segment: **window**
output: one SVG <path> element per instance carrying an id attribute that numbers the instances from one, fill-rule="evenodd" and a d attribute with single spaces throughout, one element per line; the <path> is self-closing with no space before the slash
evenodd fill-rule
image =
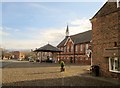
<path id="1" fill-rule="evenodd" d="M 88 44 L 86 44 L 86 51 L 88 48 Z"/>
<path id="2" fill-rule="evenodd" d="M 71 46 L 69 46 L 69 52 L 71 52 Z"/>
<path id="3" fill-rule="evenodd" d="M 117 8 L 120 7 L 120 0 L 117 0 Z"/>
<path id="4" fill-rule="evenodd" d="M 116 57 L 114 58 L 109 58 L 109 71 L 116 72 L 120 73 L 120 58 Z"/>
<path id="5" fill-rule="evenodd" d="M 73 52 L 73 45 L 71 45 L 71 52 Z"/>
<path id="6" fill-rule="evenodd" d="M 67 52 L 69 52 L 69 46 L 67 46 Z"/>
<path id="7" fill-rule="evenodd" d="M 80 47 L 80 51 L 83 51 L 83 47 L 81 43 Z"/>
<path id="8" fill-rule="evenodd" d="M 77 58 L 74 59 L 77 61 Z"/>
<path id="9" fill-rule="evenodd" d="M 66 45 L 64 48 L 64 52 L 66 52 Z"/>
<path id="10" fill-rule="evenodd" d="M 76 53 L 78 50 L 78 46 L 76 44 L 75 49 Z"/>
<path id="11" fill-rule="evenodd" d="M 86 60 L 88 60 L 88 57 L 86 57 Z"/>
<path id="12" fill-rule="evenodd" d="M 82 58 L 79 59 L 82 60 Z"/>
<path id="13" fill-rule="evenodd" d="M 88 44 L 86 44 L 85 47 L 85 52 L 87 53 L 88 48 Z"/>

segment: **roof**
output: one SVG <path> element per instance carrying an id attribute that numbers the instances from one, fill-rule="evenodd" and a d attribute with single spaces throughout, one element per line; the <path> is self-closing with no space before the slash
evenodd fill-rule
<path id="1" fill-rule="evenodd" d="M 35 52 L 63 52 L 61 50 L 56 47 L 53 46 L 49 44 L 45 45 L 44 46 L 39 48 L 34 51 Z"/>
<path id="2" fill-rule="evenodd" d="M 88 42 L 92 40 L 92 31 L 90 30 L 88 31 L 74 35 L 70 36 L 72 40 L 74 43 L 75 44 Z"/>
<path id="3" fill-rule="evenodd" d="M 81 43 L 90 42 L 92 39 L 92 30 L 91 30 L 81 33 L 69 36 L 75 45 L 76 44 Z M 68 37 L 66 37 L 63 39 L 64 40 L 60 42 L 57 47 L 65 46 L 64 45 L 66 41 L 67 41 Z"/>
<path id="4" fill-rule="evenodd" d="M 58 47 L 63 46 L 67 40 L 68 36 L 67 36 L 56 46 Z"/>
<path id="5" fill-rule="evenodd" d="M 120 9 L 117 8 L 117 3 L 115 2 L 111 2 L 107 1 L 100 9 L 91 19 L 98 18 L 96 17 L 101 17 L 106 15 L 117 11 L 120 10 Z"/>

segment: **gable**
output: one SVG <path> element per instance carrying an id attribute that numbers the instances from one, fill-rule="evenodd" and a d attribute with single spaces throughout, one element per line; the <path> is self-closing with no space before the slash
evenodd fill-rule
<path id="1" fill-rule="evenodd" d="M 59 47 L 64 46 L 65 42 L 66 42 L 68 37 L 66 37 L 56 46 Z"/>
<path id="2" fill-rule="evenodd" d="M 117 11 L 119 10 L 117 7 L 117 3 L 115 2 L 106 2 L 101 8 L 91 19 L 94 19 L 95 18 L 104 16 Z"/>
<path id="3" fill-rule="evenodd" d="M 70 37 L 69 36 L 64 45 L 64 46 L 68 44 L 67 43 L 71 42 L 73 45 L 74 43 Z"/>
<path id="4" fill-rule="evenodd" d="M 80 33 L 66 37 L 65 38 L 62 42 L 59 43 L 57 47 L 63 47 L 64 46 L 70 41 L 74 44 L 85 43 L 86 42 L 90 42 L 92 39 L 92 30 L 87 31 L 82 33 Z"/>

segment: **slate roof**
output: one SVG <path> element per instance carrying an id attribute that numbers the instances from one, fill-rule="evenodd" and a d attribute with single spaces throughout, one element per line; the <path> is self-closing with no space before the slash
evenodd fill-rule
<path id="1" fill-rule="evenodd" d="M 49 44 L 45 45 L 44 46 L 39 48 L 34 51 L 35 52 L 63 52 L 61 50 L 56 47 L 53 46 Z"/>
<path id="2" fill-rule="evenodd" d="M 66 36 L 57 46 L 57 47 L 64 46 L 64 45 L 68 38 L 68 36 Z"/>
<path id="3" fill-rule="evenodd" d="M 75 44 L 83 43 L 88 42 L 90 42 L 92 39 L 92 30 L 91 30 L 81 33 L 69 36 L 72 40 L 74 43 Z M 65 39 L 59 43 L 57 47 L 59 47 L 64 46 L 65 42 L 66 42 L 68 37 L 65 37 Z"/>

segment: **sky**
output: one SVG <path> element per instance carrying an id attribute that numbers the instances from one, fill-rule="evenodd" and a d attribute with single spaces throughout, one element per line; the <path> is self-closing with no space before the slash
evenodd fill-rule
<path id="1" fill-rule="evenodd" d="M 33 49 L 38 48 L 49 43 L 50 44 L 54 46 L 57 46 L 65 37 L 65 33 L 67 25 L 69 26 L 69 31 L 71 36 L 72 35 L 86 31 L 91 30 L 91 24 L 89 20 L 90 19 L 94 16 L 97 11 L 102 7 L 105 2 L 1 2 L 0 5 L 0 13 L 1 11 L 0 18 L 0 36 L 1 40 L 0 42 L 0 46 L 7 49 Z"/>

